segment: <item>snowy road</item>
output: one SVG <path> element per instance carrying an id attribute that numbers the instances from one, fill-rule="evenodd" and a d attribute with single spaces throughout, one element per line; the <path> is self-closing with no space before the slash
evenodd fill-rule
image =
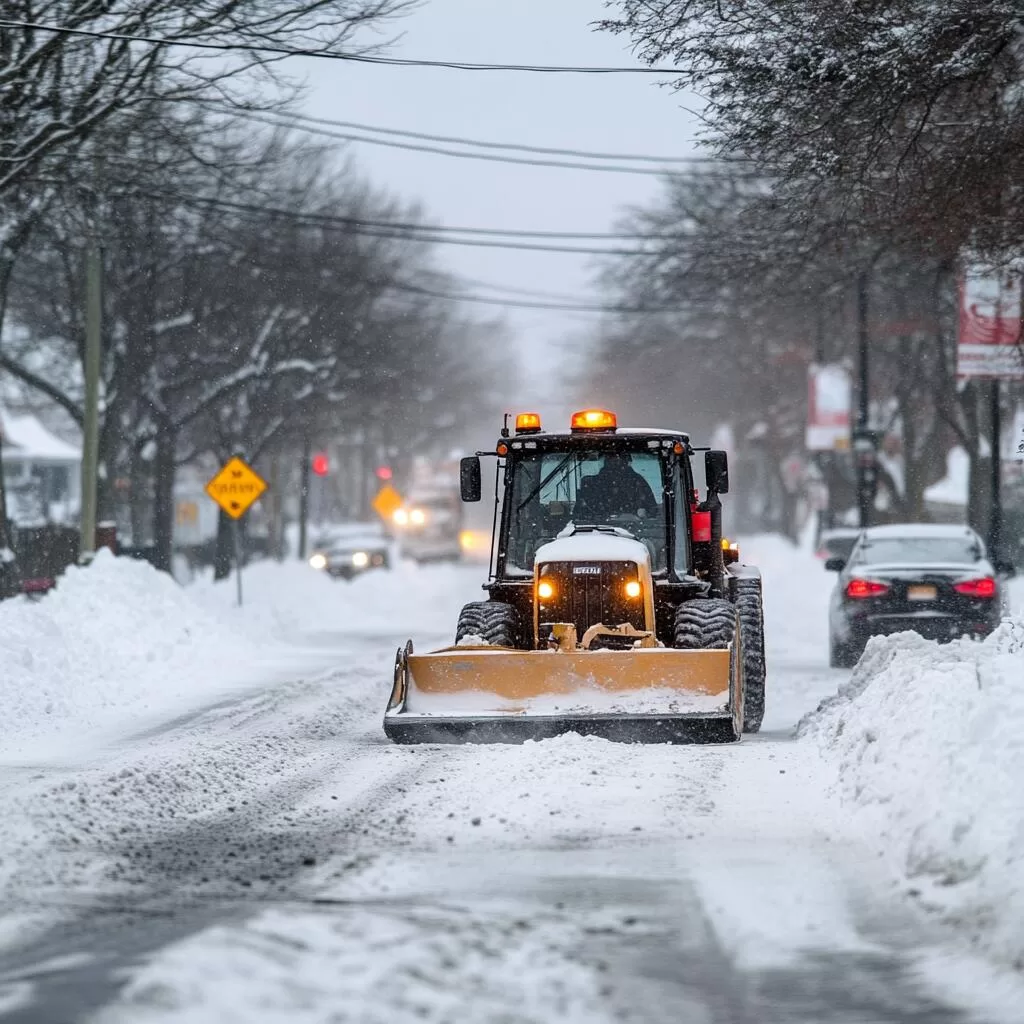
<path id="1" fill-rule="evenodd" d="M 296 613 L 306 630 L 303 679 L 203 702 L 91 748 L 5 761 L 0 803 L 7 834 L 0 855 L 0 1012 L 3 1020 L 127 1022 L 662 1021 L 723 1024 L 1019 1021 L 1020 984 L 974 957 L 955 933 L 922 910 L 889 867 L 851 828 L 824 784 L 811 746 L 792 738 L 795 722 L 849 676 L 827 668 L 823 602 L 831 581 L 809 559 L 803 579 L 790 579 L 779 543 L 766 541 L 762 552 L 744 552 L 763 565 L 768 585 L 769 710 L 762 735 L 728 747 L 633 747 L 574 737 L 515 747 L 395 747 L 384 741 L 379 723 L 395 648 L 411 632 L 420 649 L 448 640 L 459 605 L 477 593 L 477 570 L 397 571 L 350 587 L 362 607 L 358 631 L 331 626 L 329 609 Z"/>

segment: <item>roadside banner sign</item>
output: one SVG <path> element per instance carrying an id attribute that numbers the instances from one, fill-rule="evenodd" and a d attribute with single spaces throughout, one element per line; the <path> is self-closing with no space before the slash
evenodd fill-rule
<path id="1" fill-rule="evenodd" d="M 395 512 L 404 504 L 402 497 L 390 484 L 385 484 L 378 492 L 372 502 L 373 508 L 384 521 L 391 522 Z"/>
<path id="2" fill-rule="evenodd" d="M 852 400 L 852 386 L 849 372 L 844 366 L 836 364 L 812 364 L 808 371 L 808 405 L 805 446 L 808 451 L 832 451 L 848 449 L 850 441 Z"/>
<path id="3" fill-rule="evenodd" d="M 240 519 L 268 488 L 267 483 L 246 463 L 240 458 L 233 456 L 206 485 L 207 493 L 227 515 L 236 520 Z"/>
<path id="4" fill-rule="evenodd" d="M 990 269 L 978 264 L 968 264 L 961 277 L 959 292 L 959 328 L 957 370 L 957 378 L 1024 380 L 1024 348 L 1022 336 L 1022 299 L 1024 295 L 1020 267 Z"/>

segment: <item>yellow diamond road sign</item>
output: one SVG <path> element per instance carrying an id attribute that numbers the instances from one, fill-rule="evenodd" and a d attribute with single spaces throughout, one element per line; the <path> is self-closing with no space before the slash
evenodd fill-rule
<path id="1" fill-rule="evenodd" d="M 228 515 L 238 520 L 267 489 L 268 485 L 257 473 L 240 458 L 232 457 L 206 486 L 207 493 Z"/>
<path id="2" fill-rule="evenodd" d="M 391 521 L 395 513 L 404 503 L 400 495 L 390 484 L 386 484 L 376 495 L 372 503 L 373 507 L 380 517 L 387 521 Z"/>

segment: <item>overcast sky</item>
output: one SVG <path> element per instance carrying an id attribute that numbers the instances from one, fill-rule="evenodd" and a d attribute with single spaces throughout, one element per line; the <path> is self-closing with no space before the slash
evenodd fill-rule
<path id="1" fill-rule="evenodd" d="M 694 154 L 696 119 L 683 108 L 691 98 L 674 94 L 647 75 L 548 75 L 394 67 L 307 61 L 310 90 L 305 110 L 311 115 L 431 133 L 568 148 L 678 156 Z M 628 206 L 646 204 L 658 194 L 660 181 L 657 177 L 501 164 L 358 144 L 350 148 L 368 178 L 407 199 L 421 200 L 428 215 L 445 225 L 594 232 L 609 231 Z M 623 39 L 594 31 L 590 24 L 605 13 L 603 0 L 426 0 L 419 9 L 393 26 L 404 35 L 391 55 L 487 62 L 619 66 L 636 64 Z M 591 257 L 445 245 L 437 252 L 446 267 L 465 277 L 517 288 L 561 293 L 588 301 L 600 300 L 593 283 L 595 265 Z M 507 319 L 534 363 L 552 345 L 596 322 L 597 317 L 545 311 L 508 310 Z M 481 314 L 502 311 L 480 305 Z"/>

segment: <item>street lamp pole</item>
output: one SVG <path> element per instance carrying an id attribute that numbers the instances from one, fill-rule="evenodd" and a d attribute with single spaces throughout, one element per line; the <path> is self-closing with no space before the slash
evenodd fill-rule
<path id="1" fill-rule="evenodd" d="M 989 532 L 989 556 L 997 564 L 1000 558 L 1002 523 L 1001 466 L 1001 410 L 1000 401 L 1001 397 L 1000 380 L 996 378 L 991 381 L 990 400 L 991 404 L 990 416 L 991 432 L 991 502 Z"/>

